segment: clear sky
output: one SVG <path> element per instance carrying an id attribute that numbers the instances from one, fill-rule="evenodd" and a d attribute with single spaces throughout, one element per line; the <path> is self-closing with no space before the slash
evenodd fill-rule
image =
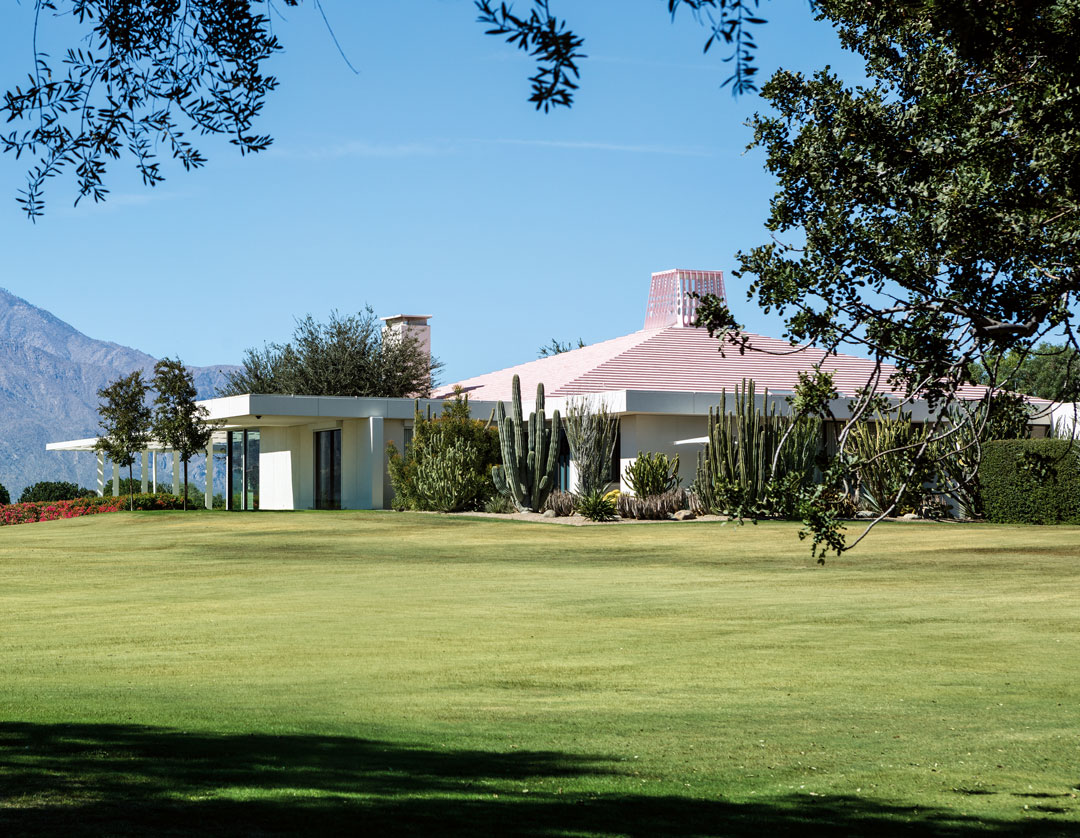
<path id="1" fill-rule="evenodd" d="M 751 134 L 743 121 L 763 104 L 753 94 L 735 99 L 719 85 L 728 72 L 721 49 L 701 55 L 706 33 L 687 15 L 671 23 L 662 0 L 553 0 L 552 6 L 586 38 L 581 87 L 573 109 L 538 114 L 527 101 L 532 63 L 477 25 L 472 0 L 402 0 L 392 3 L 322 0 L 357 76 L 342 62 L 314 6 L 285 10 L 274 26 L 287 51 L 272 63 L 281 85 L 270 97 L 259 129 L 276 137 L 271 151 L 243 159 L 223 141 L 208 139 L 200 145 L 210 164 L 194 174 L 170 167 L 166 182 L 152 190 L 141 187 L 128 161 L 112 164 L 107 204 L 71 206 L 76 191 L 70 179 L 49 184 L 47 215 L 35 225 L 24 219 L 13 199 L 26 173 L 23 161 L 0 155 L 0 285 L 91 335 L 197 365 L 239 362 L 245 348 L 290 338 L 295 317 L 357 310 L 369 303 L 378 314 L 432 314 L 433 351 L 445 364 L 444 383 L 532 359 L 549 339 L 599 341 L 642 328 L 650 272 L 672 267 L 732 270 L 735 252 L 769 240 L 763 225 L 773 187 L 760 153 L 743 153 Z M 810 71 L 826 64 L 854 76 L 859 65 L 799 0 L 774 0 L 761 8 L 770 22 L 757 30 L 762 77 L 779 66 Z M 32 67 L 32 2 L 6 3 L 0 19 L 0 81 L 5 89 L 22 82 Z M 745 302 L 745 283 L 727 274 L 729 296 L 736 315 L 750 330 L 779 335 L 783 327 Z M 48 20 L 41 41 L 56 53 L 61 41 Z"/>

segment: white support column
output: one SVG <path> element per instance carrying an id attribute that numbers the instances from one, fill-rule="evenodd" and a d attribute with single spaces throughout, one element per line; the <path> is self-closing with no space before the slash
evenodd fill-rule
<path id="1" fill-rule="evenodd" d="M 205 509 L 213 509 L 213 497 L 214 493 L 213 480 L 214 465 L 213 456 L 213 441 L 207 444 L 206 453 L 206 473 L 205 496 Z"/>
<path id="2" fill-rule="evenodd" d="M 180 484 L 180 458 L 178 452 L 174 451 L 172 457 L 172 468 L 173 494 L 179 496 L 183 488 Z"/>
<path id="3" fill-rule="evenodd" d="M 141 456 L 141 492 L 145 495 L 148 491 L 148 467 L 149 453 L 147 450 L 143 450 Z"/>
<path id="4" fill-rule="evenodd" d="M 157 462 L 158 453 L 155 451 L 152 456 L 152 481 L 153 493 L 157 494 L 157 468 L 158 460 Z"/>
<path id="5" fill-rule="evenodd" d="M 113 462 L 112 467 L 112 493 L 114 497 L 120 495 L 120 471 L 117 463 Z"/>
<path id="6" fill-rule="evenodd" d="M 104 496 L 105 479 L 104 476 L 105 472 L 104 463 L 104 453 L 101 451 L 97 451 L 97 490 L 99 498 Z"/>
<path id="7" fill-rule="evenodd" d="M 369 421 L 368 450 L 370 467 L 369 476 L 365 478 L 370 486 L 370 509 L 382 509 L 384 501 L 383 497 L 385 449 L 384 434 L 384 421 L 382 417 L 371 417 Z"/>

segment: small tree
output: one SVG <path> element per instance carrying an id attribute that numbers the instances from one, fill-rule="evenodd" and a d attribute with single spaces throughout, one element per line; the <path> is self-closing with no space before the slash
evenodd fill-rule
<path id="1" fill-rule="evenodd" d="M 183 466 L 183 509 L 187 510 L 188 488 L 188 463 L 192 456 L 206 449 L 212 437 L 213 427 L 207 423 L 207 410 L 195 401 L 197 393 L 192 375 L 179 359 L 175 360 L 165 358 L 155 364 L 153 385 L 157 392 L 153 422 L 153 428 L 156 438 L 180 455 Z M 212 461 L 207 464 L 208 471 L 214 467 Z"/>
<path id="2" fill-rule="evenodd" d="M 8 490 L 0 483 L 0 506 L 10 504 L 10 495 Z"/>
<path id="3" fill-rule="evenodd" d="M 151 411 L 146 402 L 147 388 L 139 369 L 121 378 L 97 392 L 102 401 L 99 410 L 102 433 L 95 446 L 96 450 L 103 452 L 116 464 L 129 469 L 129 479 L 133 480 L 132 469 L 136 454 L 146 447 L 150 437 Z M 129 493 L 129 508 L 134 509 L 133 498 Z"/>
<path id="4" fill-rule="evenodd" d="M 365 397 L 370 396 L 385 397 L 428 396 L 441 365 L 414 336 L 389 334 L 368 305 L 356 315 L 342 315 L 334 311 L 326 323 L 320 323 L 309 315 L 297 322 L 292 341 L 285 344 L 267 344 L 261 349 L 247 349 L 240 369 L 228 374 L 228 383 L 217 393 L 223 396 L 249 393 Z"/>

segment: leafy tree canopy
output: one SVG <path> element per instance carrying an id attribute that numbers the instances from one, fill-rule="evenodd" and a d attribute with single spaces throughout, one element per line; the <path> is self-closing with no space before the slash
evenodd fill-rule
<path id="1" fill-rule="evenodd" d="M 66 481 L 40 481 L 32 485 L 25 487 L 19 498 L 19 503 L 72 500 L 77 498 L 92 497 L 97 494 L 94 490 L 83 488 L 74 483 Z"/>
<path id="2" fill-rule="evenodd" d="M 206 421 L 208 413 L 206 408 L 196 403 L 197 393 L 191 372 L 179 361 L 166 358 L 156 362 L 152 386 L 157 391 L 153 421 L 153 435 L 178 454 L 183 464 L 184 506 L 186 511 L 188 494 L 188 465 L 192 456 L 205 451 L 212 438 L 213 426 Z M 207 469 L 213 469 L 210 462 Z"/>
<path id="3" fill-rule="evenodd" d="M 145 448 L 150 438 L 151 422 L 151 410 L 146 401 L 147 388 L 141 371 L 137 370 L 127 376 L 121 377 L 97 393 L 101 401 L 99 408 L 101 433 L 96 444 L 97 450 L 104 452 L 116 465 L 129 469 L 129 478 L 133 477 L 132 468 L 136 455 Z M 133 498 L 129 495 L 129 500 L 133 507 Z"/>
<path id="4" fill-rule="evenodd" d="M 835 25 L 845 46 L 864 57 L 868 82 L 853 88 L 826 68 L 809 77 L 781 70 L 764 86 L 762 95 L 774 110 L 753 117 L 754 145 L 763 149 L 778 185 L 767 224 L 774 240 L 739 255 L 742 273 L 754 277 L 750 293 L 766 311 L 775 308 L 785 315 L 790 338 L 832 349 L 851 345 L 899 368 L 891 383 L 901 394 L 940 406 L 951 404 L 979 366 L 1003 369 L 995 360 L 1011 356 L 1013 373 L 984 382 L 1009 390 L 1038 343 L 1053 335 L 1075 354 L 1080 226 L 1080 65 L 1074 60 L 1080 37 L 1080 5 L 1073 0 L 986 3 L 979 0 L 924 0 L 878 4 L 852 0 L 822 0 L 819 15 Z M 713 297 L 703 304 L 701 323 L 743 350 L 747 347 L 728 309 Z M 876 379 L 853 407 L 856 417 L 872 415 Z M 936 447 L 931 439 L 918 447 L 911 476 Z"/>
<path id="5" fill-rule="evenodd" d="M 44 214 L 44 188 L 49 178 L 73 172 L 79 200 L 103 201 L 107 196 L 106 169 L 110 162 L 129 154 L 147 187 L 164 180 L 159 155 L 164 151 L 189 171 L 207 162 L 191 136 L 223 135 L 244 154 L 265 150 L 273 140 L 255 127 L 266 97 L 278 84 L 264 66 L 282 47 L 272 27 L 273 2 L 254 0 L 34 0 L 33 66 L 25 83 L 8 89 L 0 103 L 0 117 L 16 126 L 0 137 L 3 150 L 33 160 L 18 202 L 32 220 Z M 527 14 L 516 14 L 511 3 L 473 0 L 480 24 L 537 60 L 530 100 L 543 111 L 573 103 L 584 41 L 550 7 L 549 0 L 533 0 Z M 761 0 L 664 0 L 672 19 L 683 8 L 710 32 L 704 49 L 720 41 L 729 47 L 732 71 L 726 82 L 736 94 L 755 90 L 753 26 L 766 22 L 755 14 Z M 70 47 L 51 56 L 38 46 L 38 34 L 59 16 L 71 19 L 82 34 Z M 281 0 L 281 6 L 296 7 L 303 0 Z M 326 18 L 320 2 L 312 4 Z"/>
<path id="6" fill-rule="evenodd" d="M 983 361 L 977 362 L 971 372 L 976 383 L 988 385 L 1008 382 L 1008 388 L 1014 392 L 1059 402 L 1080 402 L 1080 356 L 1072 347 L 1043 342 L 1027 353 L 1014 348 L 1004 353 L 990 353 Z"/>
<path id="7" fill-rule="evenodd" d="M 369 306 L 356 315 L 342 315 L 334 311 L 326 323 L 319 323 L 309 315 L 298 322 L 291 343 L 266 345 L 261 349 L 248 349 L 239 370 L 229 374 L 227 384 L 218 394 L 231 395 L 248 393 L 306 395 L 399 397 L 428 395 L 441 364 L 429 355 L 415 338 L 407 335 L 401 338 L 383 330 L 381 322 Z"/>

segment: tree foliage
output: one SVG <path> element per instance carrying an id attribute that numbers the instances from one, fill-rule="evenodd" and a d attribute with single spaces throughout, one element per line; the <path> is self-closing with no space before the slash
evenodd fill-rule
<path id="1" fill-rule="evenodd" d="M 1006 386 L 1013 392 L 1058 402 L 1080 402 L 1080 355 L 1071 346 L 1042 342 L 1027 353 L 1014 347 L 1006 352 L 990 352 L 980 361 L 976 362 L 971 372 L 973 379 L 977 384 Z"/>
<path id="2" fill-rule="evenodd" d="M 0 485 L 0 506 L 10 504 L 10 494 L 8 489 L 1 484 Z"/>
<path id="3" fill-rule="evenodd" d="M 326 323 L 319 323 L 310 315 L 297 322 L 292 341 L 284 344 L 267 344 L 261 349 L 247 349 L 240 370 L 229 373 L 226 386 L 219 391 L 219 396 L 251 393 L 302 395 L 404 397 L 427 397 L 442 365 L 427 353 L 415 338 L 406 334 L 401 337 L 385 331 L 370 306 L 355 315 L 342 315 L 333 311 Z"/>
<path id="4" fill-rule="evenodd" d="M 773 110 L 753 117 L 754 146 L 763 149 L 778 185 L 767 223 L 773 240 L 739 255 L 741 275 L 754 276 L 750 293 L 766 311 L 776 309 L 786 317 L 788 337 L 832 350 L 852 346 L 876 359 L 876 372 L 851 407 L 857 423 L 872 418 L 884 390 L 906 402 L 924 398 L 934 410 L 949 410 L 980 365 L 1002 369 L 994 360 L 1013 354 L 1015 372 L 1042 339 L 1055 335 L 1075 353 L 1080 228 L 1080 67 L 1074 59 L 1080 35 L 1080 6 L 1071 0 L 985 3 L 978 0 L 928 0 L 875 4 L 852 0 L 822 0 L 819 14 L 835 25 L 844 45 L 864 58 L 868 82 L 853 88 L 826 68 L 809 77 L 781 70 L 763 87 L 763 96 Z M 700 321 L 732 347 L 749 348 L 728 310 L 718 299 L 705 299 Z M 935 439 L 926 438 L 911 448 L 912 478 L 935 449 Z M 993 377 L 987 399 L 1013 387 L 1016 374 Z M 843 473 L 849 433 L 841 434 L 835 477 Z M 969 411 L 970 421 L 985 421 L 990 411 Z"/>
<path id="5" fill-rule="evenodd" d="M 255 127 L 267 95 L 277 87 L 277 79 L 266 71 L 266 62 L 283 48 L 272 25 L 273 3 L 261 0 L 34 0 L 33 64 L 25 82 L 8 88 L 0 102 L 0 117 L 15 126 L 0 138 L 2 150 L 31 159 L 26 187 L 16 199 L 31 220 L 45 211 L 45 186 L 49 179 L 70 173 L 76 181 L 76 204 L 87 196 L 96 202 L 107 199 L 106 175 L 109 164 L 129 155 L 145 185 L 153 186 L 165 179 L 159 155 L 166 154 L 191 171 L 207 162 L 192 136 L 226 136 L 242 155 L 267 149 L 273 139 Z M 578 84 L 584 39 L 551 9 L 549 0 L 534 0 L 527 14 L 517 14 L 509 3 L 474 0 L 477 13 L 488 34 L 502 37 L 537 60 L 529 100 L 542 110 L 571 106 Z M 723 83 L 739 94 L 756 90 L 753 27 L 766 21 L 756 15 L 761 0 L 664 0 L 672 20 L 682 8 L 709 31 L 705 51 L 717 43 L 727 44 L 732 72 Z M 40 45 L 62 26 L 78 32 L 70 45 L 51 54 Z M 281 0 L 281 6 L 298 7 L 303 0 Z M 320 2 L 312 4 L 326 19 Z"/>
<path id="6" fill-rule="evenodd" d="M 265 149 L 272 140 L 253 128 L 267 94 L 276 87 L 276 78 L 264 72 L 264 62 L 280 48 L 261 0 L 221 2 L 217 0 L 35 0 L 34 65 L 26 82 L 7 91 L 0 106 L 0 116 L 23 125 L 2 136 L 3 150 L 34 158 L 19 203 L 32 220 L 44 212 L 44 185 L 48 179 L 71 171 L 75 175 L 78 197 L 100 201 L 108 194 L 104 179 L 109 162 L 130 154 L 145 185 L 153 186 L 163 180 L 158 153 L 162 149 L 189 170 L 206 163 L 189 135 L 222 134 L 244 154 Z M 39 47 L 38 37 L 48 18 L 71 17 L 84 35 L 57 60 Z M 285 6 L 296 6 L 300 0 L 281 0 Z"/>
<path id="7" fill-rule="evenodd" d="M 98 494 L 93 490 L 83 488 L 74 483 L 66 481 L 40 481 L 23 489 L 19 499 L 19 503 L 72 500 L 80 498 L 92 497 Z"/>
<path id="8" fill-rule="evenodd" d="M 183 464 L 184 497 L 184 509 L 187 510 L 188 486 L 188 464 L 192 457 L 206 450 L 212 438 L 213 426 L 207 422 L 208 413 L 206 408 L 196 403 L 197 393 L 191 372 L 179 361 L 166 358 L 156 362 L 152 387 L 157 391 L 153 421 L 153 433 L 156 438 L 178 454 Z M 212 461 L 208 466 L 208 471 L 213 469 Z"/>
<path id="9" fill-rule="evenodd" d="M 97 450 L 103 452 L 116 464 L 129 469 L 129 478 L 133 481 L 132 468 L 136 455 L 144 449 L 149 441 L 151 429 L 151 410 L 147 402 L 147 387 L 139 369 L 126 376 L 122 377 L 97 392 L 101 402 L 99 409 L 101 433 L 95 446 Z M 133 509 L 133 496 L 129 496 L 129 505 Z"/>
<path id="10" fill-rule="evenodd" d="M 571 341 L 561 342 L 554 338 L 551 339 L 550 343 L 541 347 L 538 352 L 538 358 L 544 358 L 572 351 L 575 349 L 586 347 L 584 341 L 579 337 L 576 342 Z"/>

